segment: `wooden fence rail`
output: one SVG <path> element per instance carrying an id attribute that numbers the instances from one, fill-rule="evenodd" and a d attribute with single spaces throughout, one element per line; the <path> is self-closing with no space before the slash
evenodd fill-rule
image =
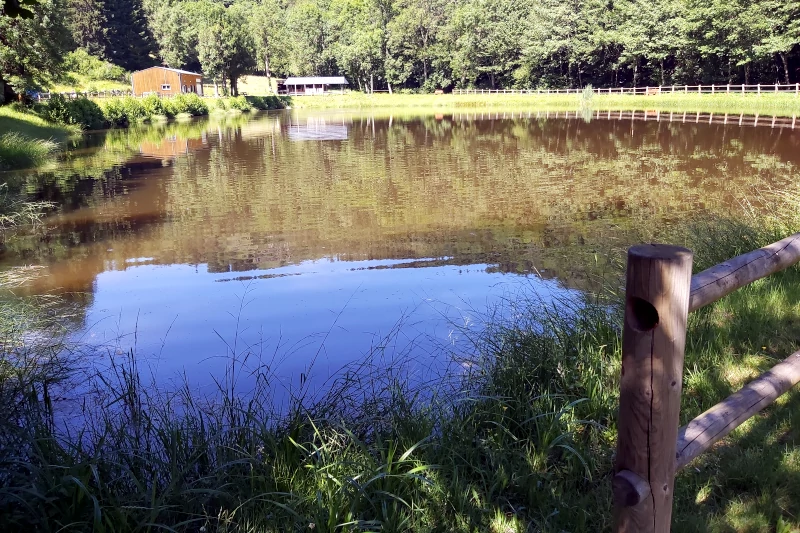
<path id="1" fill-rule="evenodd" d="M 666 532 L 670 531 L 675 473 L 794 386 L 800 381 L 800 350 L 795 353 L 682 428 L 678 428 L 683 374 L 683 361 L 688 313 L 709 304 L 742 287 L 800 262 L 800 232 L 765 247 L 731 259 L 691 277 L 692 253 L 687 249 L 664 245 L 643 245 L 632 247 L 628 252 L 625 318 L 623 336 L 617 452 L 613 484 L 615 524 L 615 532 Z"/>
<path id="2" fill-rule="evenodd" d="M 637 95 L 682 94 L 741 94 L 752 93 L 756 94 L 777 93 L 790 93 L 800 97 L 800 83 L 793 84 L 737 84 L 715 85 L 680 85 L 645 87 L 624 87 L 592 88 L 591 91 L 595 94 L 620 94 Z M 585 89 L 576 88 L 558 89 L 456 89 L 452 92 L 459 95 L 478 94 L 582 94 Z"/>

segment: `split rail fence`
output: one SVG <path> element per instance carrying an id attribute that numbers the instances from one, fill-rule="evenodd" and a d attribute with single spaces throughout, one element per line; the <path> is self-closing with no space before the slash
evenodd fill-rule
<path id="1" fill-rule="evenodd" d="M 686 248 L 664 245 L 640 245 L 629 248 L 626 279 L 626 305 L 623 335 L 617 451 L 613 482 L 614 506 L 614 532 L 666 532 L 670 530 L 675 474 L 751 417 L 770 404 L 800 381 L 800 349 L 740 390 L 680 428 L 679 419 L 687 319 L 688 313 L 714 302 L 742 287 L 800 262 L 800 232 L 765 247 L 734 258 L 692 276 L 692 252 Z"/>
<path id="2" fill-rule="evenodd" d="M 790 93 L 800 97 L 800 83 L 793 84 L 754 84 L 698 85 L 678 85 L 649 87 L 625 87 L 595 88 L 591 89 L 594 94 L 618 94 L 641 95 L 675 94 L 679 93 L 688 94 L 743 94 Z M 489 94 L 581 94 L 586 89 L 575 89 L 455 89 L 453 93 L 459 95 Z"/>

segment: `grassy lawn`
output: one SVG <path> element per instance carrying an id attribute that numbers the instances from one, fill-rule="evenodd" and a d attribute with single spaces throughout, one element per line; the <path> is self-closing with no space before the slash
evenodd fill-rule
<path id="1" fill-rule="evenodd" d="M 293 97 L 291 107 L 313 109 L 382 108 L 405 109 L 409 108 L 432 111 L 456 111 L 489 109 L 528 110 L 575 110 L 582 105 L 581 95 L 520 95 L 504 94 L 482 95 L 434 95 L 382 94 L 368 95 L 356 92 L 351 92 L 343 95 L 309 96 Z M 725 95 L 662 94 L 650 96 L 638 95 L 595 95 L 583 105 L 591 109 L 602 111 L 655 110 L 679 112 L 695 112 L 789 116 L 800 115 L 800 99 L 791 94 Z"/>
<path id="2" fill-rule="evenodd" d="M 31 167 L 43 163 L 58 149 L 58 145 L 64 143 L 69 137 L 78 133 L 77 128 L 53 124 L 32 113 L 16 110 L 10 106 L 0 107 L 0 170 Z"/>
<path id="3" fill-rule="evenodd" d="M 52 92 L 60 93 L 110 91 L 114 90 L 119 91 L 130 91 L 131 87 L 130 83 L 111 80 L 96 80 L 77 73 L 70 73 L 65 77 L 70 80 L 55 84 L 48 89 Z"/>

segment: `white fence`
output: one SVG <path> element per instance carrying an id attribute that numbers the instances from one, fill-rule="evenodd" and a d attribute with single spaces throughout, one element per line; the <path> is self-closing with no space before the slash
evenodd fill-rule
<path id="1" fill-rule="evenodd" d="M 55 95 L 59 95 L 67 99 L 90 98 L 103 98 L 123 96 L 129 96 L 133 93 L 129 90 L 125 91 L 119 90 L 112 90 L 110 91 L 80 92 L 70 92 L 62 93 L 44 92 L 36 93 L 34 98 L 39 101 L 45 101 L 50 99 Z"/>
<path id="2" fill-rule="evenodd" d="M 490 111 L 456 113 L 452 115 L 454 121 L 516 119 L 549 119 L 626 121 L 635 122 L 641 121 L 692 124 L 710 124 L 779 129 L 800 129 L 800 122 L 796 116 L 788 117 L 781 117 L 773 115 L 754 115 L 723 113 L 677 112 L 665 112 L 653 110 L 646 111 L 545 111 L 508 112 Z"/>
<path id="3" fill-rule="evenodd" d="M 637 95 L 682 94 L 739 94 L 790 93 L 800 97 L 800 83 L 794 84 L 766 84 L 747 85 L 743 84 L 711 85 L 678 85 L 651 87 L 631 87 L 597 88 L 592 89 L 593 94 L 624 94 Z M 501 89 L 497 90 L 485 89 L 455 89 L 453 93 L 459 95 L 492 94 L 581 94 L 585 89 Z"/>

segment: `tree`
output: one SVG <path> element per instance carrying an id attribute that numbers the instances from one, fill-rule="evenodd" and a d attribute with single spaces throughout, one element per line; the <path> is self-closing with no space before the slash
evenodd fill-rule
<path id="1" fill-rule="evenodd" d="M 287 70 L 288 57 L 288 35 L 286 31 L 286 12 L 277 0 L 263 0 L 250 6 L 249 24 L 255 50 L 257 62 L 264 67 L 264 71 L 268 81 L 268 84 L 271 88 L 271 78 L 273 71 L 283 72 Z"/>
<path id="2" fill-rule="evenodd" d="M 382 59 L 383 29 L 380 23 L 380 13 L 372 0 L 331 0 L 329 18 L 334 37 L 331 53 L 338 66 L 353 79 L 355 79 L 363 90 L 370 92 L 374 91 L 374 77 L 376 73 L 381 77 L 383 63 Z"/>
<path id="3" fill-rule="evenodd" d="M 776 56 L 780 58 L 784 76 L 784 83 L 789 84 L 790 78 L 788 57 L 790 53 L 800 42 L 800 0 L 766 0 L 759 5 L 765 17 L 766 34 L 756 48 L 757 53 L 765 57 Z"/>
<path id="4" fill-rule="evenodd" d="M 668 58 L 673 57 L 686 45 L 686 29 L 685 14 L 681 0 L 663 0 L 656 2 L 645 0 L 625 0 L 617 5 L 615 41 L 621 46 L 619 61 L 620 65 L 629 65 L 633 71 L 633 86 L 639 85 L 640 69 L 644 61 L 659 69 L 659 85 L 666 85 L 665 63 Z"/>
<path id="5" fill-rule="evenodd" d="M 67 0 L 69 27 L 75 44 L 92 55 L 104 58 L 107 39 L 107 23 L 104 11 L 104 3 L 100 0 Z"/>
<path id="6" fill-rule="evenodd" d="M 147 22 L 141 0 L 104 0 L 104 14 L 107 21 L 107 30 L 106 59 L 128 70 L 137 70 L 149 67 L 157 64 L 157 51 L 154 38 Z"/>
<path id="7" fill-rule="evenodd" d="M 158 54 L 164 63 L 174 68 L 186 68 L 200 63 L 197 57 L 198 28 L 196 11 L 194 2 L 182 2 L 173 4 L 165 3 L 159 3 L 148 7 L 150 23 L 155 38 L 158 44 Z"/>
<path id="8" fill-rule="evenodd" d="M 244 6 L 233 5 L 229 9 L 220 4 L 205 0 L 194 4 L 194 13 L 197 26 L 197 55 L 203 72 L 214 79 L 215 93 L 218 97 L 217 79 L 230 80 L 233 96 L 238 95 L 237 81 L 239 77 L 255 66 L 253 47 L 244 13 Z"/>
<path id="9" fill-rule="evenodd" d="M 62 56 L 68 48 L 70 40 L 69 32 L 65 25 L 66 16 L 66 7 L 61 0 L 41 0 L 37 5 L 31 7 L 34 16 L 28 18 L 18 17 L 0 16 L 0 87 L 6 100 L 25 90 L 46 84 L 60 73 Z"/>
<path id="10" fill-rule="evenodd" d="M 300 0 L 288 9 L 287 25 L 291 38 L 288 69 L 290 73 L 297 75 L 314 75 L 337 74 L 331 51 L 331 44 L 330 25 L 328 21 L 327 2 L 311 0 Z"/>
<path id="11" fill-rule="evenodd" d="M 760 58 L 756 47 L 766 36 L 767 29 L 766 20 L 760 6 L 760 0 L 689 0 L 687 7 L 687 26 L 694 43 L 703 58 L 727 64 L 727 78 L 730 83 L 732 76 L 732 66 L 742 67 L 744 71 L 744 82 L 749 85 L 752 64 Z"/>

